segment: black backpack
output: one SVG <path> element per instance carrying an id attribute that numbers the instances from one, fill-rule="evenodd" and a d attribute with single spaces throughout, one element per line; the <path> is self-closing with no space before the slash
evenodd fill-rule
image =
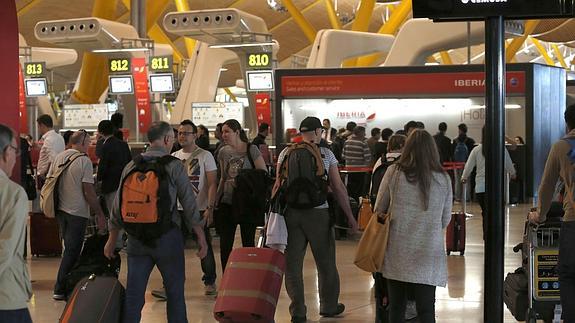
<path id="1" fill-rule="evenodd" d="M 118 195 L 121 215 L 122 225 L 128 234 L 147 245 L 153 247 L 157 239 L 174 227 L 172 215 L 177 203 L 172 203 L 169 191 L 169 180 L 166 168 L 168 164 L 179 159 L 170 155 L 148 160 L 139 155 L 134 160 L 134 167 L 124 178 L 120 187 L 120 191 Z"/>
<path id="2" fill-rule="evenodd" d="M 398 158 L 394 158 L 393 160 L 387 160 L 384 154 L 381 158 L 382 158 L 382 164 L 379 166 L 372 172 L 371 183 L 370 197 L 371 205 L 375 205 L 375 201 L 377 197 L 380 185 L 385 174 L 389 166 L 396 162 Z"/>
<path id="3" fill-rule="evenodd" d="M 282 187 L 282 199 L 283 204 L 295 209 L 307 209 L 319 206 L 327 202 L 328 184 L 327 171 L 324 166 L 320 150 L 317 145 L 303 142 L 289 147 L 280 169 L 281 175 L 283 180 Z"/>
<path id="4" fill-rule="evenodd" d="M 264 216 L 266 209 L 267 202 L 271 193 L 271 180 L 265 170 L 255 168 L 255 164 L 251 155 L 251 144 L 247 144 L 247 156 L 252 168 L 250 169 L 240 169 L 238 174 L 234 179 L 234 189 L 232 195 L 232 201 L 233 213 L 238 223 L 249 223 L 259 225 L 264 225 Z"/>

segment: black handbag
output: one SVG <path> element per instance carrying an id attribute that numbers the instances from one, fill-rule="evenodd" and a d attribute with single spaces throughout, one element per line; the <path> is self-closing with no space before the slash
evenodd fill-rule
<path id="1" fill-rule="evenodd" d="M 28 200 L 35 200 L 37 197 L 36 183 L 34 177 L 30 174 L 26 174 L 24 183 L 24 187 L 28 197 Z"/>

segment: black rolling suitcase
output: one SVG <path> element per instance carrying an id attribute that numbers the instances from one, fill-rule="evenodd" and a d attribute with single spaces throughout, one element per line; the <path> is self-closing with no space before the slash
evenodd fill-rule
<path id="1" fill-rule="evenodd" d="M 108 238 L 108 235 L 100 235 L 96 234 L 91 236 L 90 236 L 85 240 L 80 257 L 66 278 L 66 295 L 70 296 L 78 282 L 84 278 L 94 274 L 97 276 L 107 276 L 117 278 L 120 271 L 121 259 L 118 253 L 116 257 L 110 260 L 104 256 L 103 250 Z"/>
<path id="2" fill-rule="evenodd" d="M 528 307 L 528 284 L 527 277 L 524 270 L 520 267 L 515 272 L 507 274 L 504 283 L 504 302 L 509 310 L 516 320 L 524 322 Z"/>
<path id="3" fill-rule="evenodd" d="M 117 323 L 121 322 L 123 305 L 125 294 L 125 289 L 117 279 L 113 277 L 108 277 L 92 275 L 82 279 L 76 286 L 71 296 L 68 301 L 59 321 L 61 323 Z"/>

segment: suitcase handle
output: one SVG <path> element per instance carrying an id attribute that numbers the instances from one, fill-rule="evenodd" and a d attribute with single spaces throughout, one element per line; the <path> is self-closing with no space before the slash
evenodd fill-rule
<path id="1" fill-rule="evenodd" d="M 256 233 L 259 235 L 256 246 L 258 248 L 265 248 L 266 240 L 266 228 L 264 227 L 257 227 L 256 229 Z"/>

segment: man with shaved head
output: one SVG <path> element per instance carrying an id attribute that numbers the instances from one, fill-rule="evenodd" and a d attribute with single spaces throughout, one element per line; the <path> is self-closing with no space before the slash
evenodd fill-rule
<path id="1" fill-rule="evenodd" d="M 65 279 L 80 255 L 84 239 L 85 232 L 91 209 L 96 212 L 96 219 L 100 230 L 105 230 L 105 218 L 101 208 L 94 188 L 93 165 L 86 152 L 90 143 L 90 136 L 86 131 L 80 130 L 72 135 L 69 142 L 70 148 L 57 155 L 48 172 L 49 177 L 55 172 L 56 168 L 69 163 L 67 168 L 60 177 L 56 188 L 58 192 L 58 202 L 56 208 L 56 217 L 59 224 L 61 237 L 64 241 L 64 252 L 62 257 L 53 296 L 54 300 L 64 300 L 66 296 Z"/>

